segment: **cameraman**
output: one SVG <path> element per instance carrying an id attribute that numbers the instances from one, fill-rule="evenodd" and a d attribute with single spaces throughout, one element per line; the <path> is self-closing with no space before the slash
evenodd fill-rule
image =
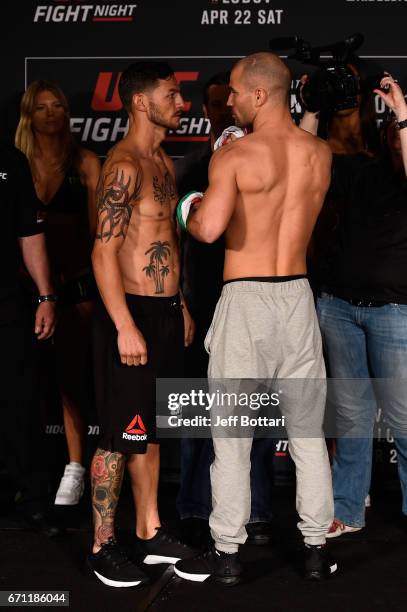
<path id="1" fill-rule="evenodd" d="M 387 72 L 376 92 L 396 117 L 383 128 L 383 147 L 380 154 L 366 147 L 359 111 L 334 115 L 327 138 L 334 154 L 331 196 L 342 205 L 331 210 L 332 224 L 321 217 L 320 229 L 330 227 L 333 246 L 326 261 L 325 271 L 320 265 L 321 253 L 318 248 L 321 244 L 317 232 L 314 254 L 319 272 L 320 289 L 317 308 L 330 374 L 334 378 L 349 379 L 388 378 L 407 379 L 407 284 L 405 272 L 407 263 L 407 107 L 401 88 Z M 336 537 L 348 532 L 358 531 L 365 526 L 365 498 L 369 492 L 372 463 L 372 435 L 376 412 L 376 403 L 361 396 L 349 405 L 349 396 L 345 397 L 345 382 L 336 398 L 337 414 L 343 423 L 364 424 L 366 437 L 338 437 L 336 444 L 336 453 L 333 463 L 333 480 L 335 504 L 335 518 L 327 537 Z M 391 389 L 386 394 L 382 405 L 388 424 L 392 428 L 398 453 L 398 466 L 403 498 L 402 512 L 407 515 L 407 404 L 394 380 Z M 300 126 L 316 134 L 318 126 L 318 115 L 306 113 Z"/>

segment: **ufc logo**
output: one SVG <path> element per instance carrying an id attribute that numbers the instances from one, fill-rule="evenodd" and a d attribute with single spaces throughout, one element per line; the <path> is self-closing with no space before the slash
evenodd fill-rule
<path id="1" fill-rule="evenodd" d="M 0 172 L 0 179 L 5 180 L 7 180 L 7 173 L 3 172 Z"/>
<path id="2" fill-rule="evenodd" d="M 118 86 L 121 74 L 121 73 L 105 72 L 100 72 L 96 84 L 91 104 L 91 108 L 95 111 L 118 111 L 122 109 L 122 105 L 118 90 Z M 197 81 L 200 72 L 194 71 L 179 71 L 174 73 L 176 78 L 179 83 L 183 81 Z M 185 101 L 184 110 L 187 111 L 191 108 L 191 101 Z"/>

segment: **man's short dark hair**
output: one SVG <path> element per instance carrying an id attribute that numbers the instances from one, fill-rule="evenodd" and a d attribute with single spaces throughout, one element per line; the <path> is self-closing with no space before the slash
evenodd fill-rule
<path id="1" fill-rule="evenodd" d="M 202 91 L 203 102 L 206 107 L 209 101 L 209 88 L 213 85 L 229 85 L 230 75 L 230 71 L 225 72 L 221 72 L 214 75 L 204 84 Z"/>
<path id="2" fill-rule="evenodd" d="M 132 98 L 135 93 L 143 93 L 150 89 L 152 89 L 158 85 L 158 80 L 170 78 L 174 73 L 173 69 L 166 62 L 144 61 L 140 61 L 132 64 L 127 67 L 122 74 L 120 79 L 118 88 L 121 101 L 125 109 L 130 113 Z"/>

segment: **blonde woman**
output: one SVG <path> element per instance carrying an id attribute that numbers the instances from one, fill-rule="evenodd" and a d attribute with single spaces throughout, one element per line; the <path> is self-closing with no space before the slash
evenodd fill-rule
<path id="1" fill-rule="evenodd" d="M 56 365 L 59 387 L 62 399 L 65 431 L 70 461 L 66 467 L 55 500 L 56 505 L 76 505 L 84 491 L 83 453 L 85 437 L 85 429 L 81 406 L 84 396 L 87 351 L 90 322 L 96 290 L 91 268 L 90 256 L 95 224 L 95 193 L 100 171 L 100 162 L 95 154 L 78 146 L 70 131 L 68 104 L 64 94 L 55 84 L 42 80 L 31 82 L 22 98 L 20 120 L 16 131 L 15 145 L 28 157 L 37 195 L 41 202 L 40 214 L 46 219 L 46 238 L 52 271 L 59 295 L 59 323 L 55 337 L 53 361 Z"/>

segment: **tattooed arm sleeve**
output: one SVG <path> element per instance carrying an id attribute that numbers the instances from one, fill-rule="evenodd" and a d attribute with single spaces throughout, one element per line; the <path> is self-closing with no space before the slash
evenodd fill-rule
<path id="1" fill-rule="evenodd" d="M 97 189 L 97 211 L 98 221 L 96 239 L 105 242 L 109 242 L 112 238 L 120 239 L 124 239 L 126 235 L 132 212 L 133 207 L 140 197 L 142 182 L 141 168 L 136 168 L 130 165 L 121 165 L 117 164 L 109 171 L 102 172 Z"/>
<path id="2" fill-rule="evenodd" d="M 127 324 L 134 325 L 126 304 L 124 288 L 117 255 L 126 237 L 133 209 L 141 197 L 142 179 L 141 168 L 127 163 L 118 163 L 103 168 L 97 190 L 97 227 L 92 259 L 96 279 L 101 296 L 110 315 L 117 329 Z"/>

